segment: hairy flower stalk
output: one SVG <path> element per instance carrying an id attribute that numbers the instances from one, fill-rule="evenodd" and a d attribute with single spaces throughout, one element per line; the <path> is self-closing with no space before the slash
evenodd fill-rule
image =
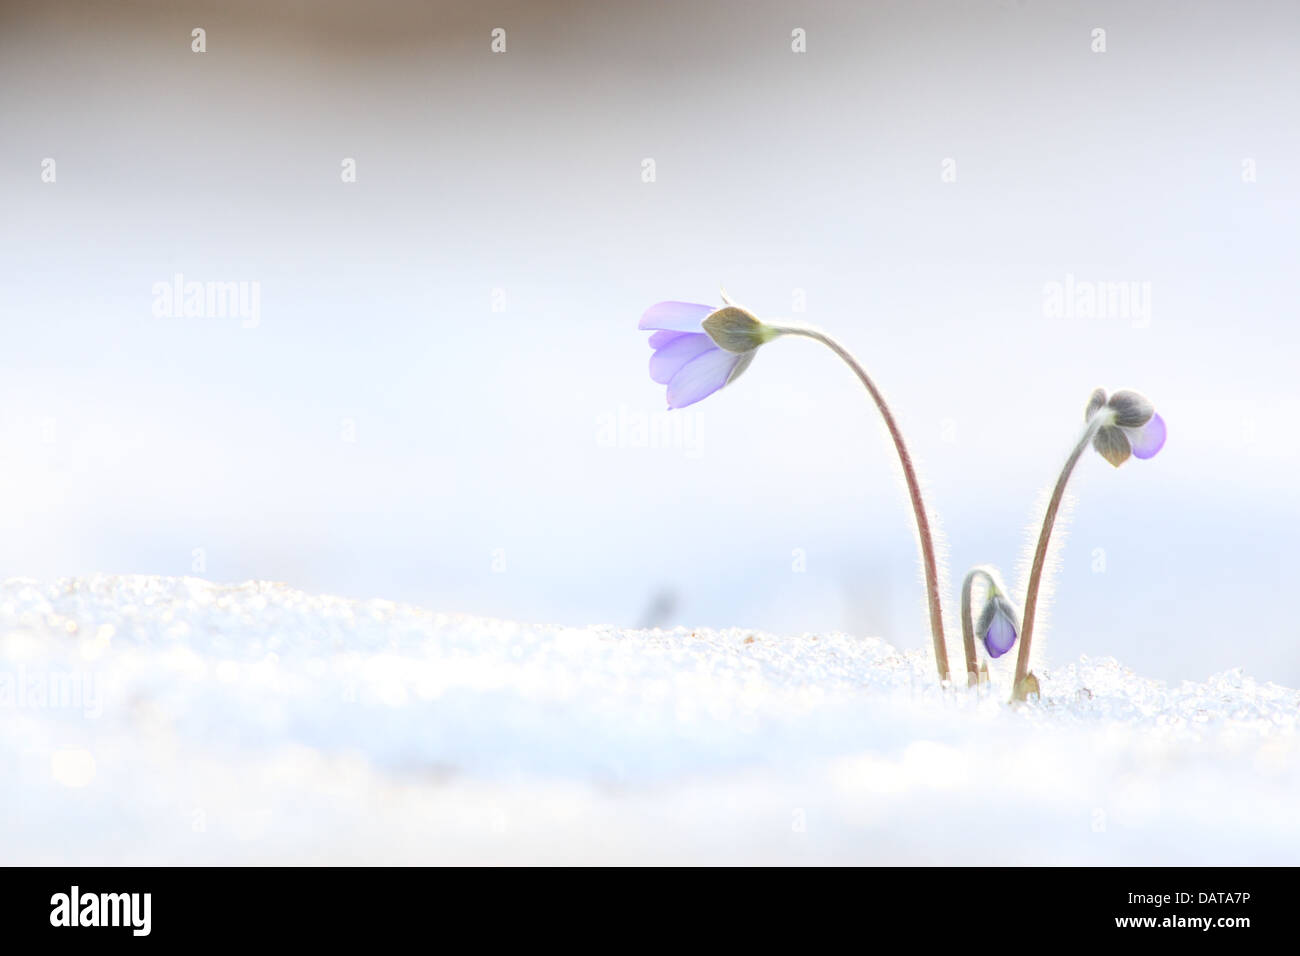
<path id="1" fill-rule="evenodd" d="M 1052 531 L 1068 481 L 1078 461 L 1090 442 L 1103 457 L 1117 468 L 1132 455 L 1142 459 L 1153 457 L 1163 446 L 1166 438 L 1166 425 L 1149 401 L 1138 393 L 1126 390 L 1117 392 L 1108 399 L 1105 390 L 1098 388 L 1092 393 L 1086 411 L 1086 425 L 1083 433 L 1067 459 L 1051 494 L 1031 565 L 1025 600 L 1023 626 L 1012 689 L 1012 701 L 1021 701 L 1037 689 L 1037 679 L 1028 671 L 1034 624 L 1042 575 Z"/>
<path id="2" fill-rule="evenodd" d="M 913 463 L 895 419 L 880 391 L 851 353 L 833 338 L 815 327 L 800 324 L 775 327 L 779 333 L 803 336 L 825 344 L 848 365 L 861 381 L 881 414 L 895 447 L 903 472 L 917 527 L 926 587 L 931 632 L 936 663 L 941 682 L 950 680 L 950 669 L 944 633 L 939 592 L 937 563 L 928 516 Z"/>
<path id="3" fill-rule="evenodd" d="M 758 347 L 784 334 L 808 337 L 826 345 L 852 369 L 868 392 L 882 416 L 898 453 L 917 526 L 928 599 L 930 623 L 937 669 L 942 682 L 951 677 L 943 629 L 936 558 L 929 521 L 914 466 L 895 419 L 878 388 L 850 352 L 820 329 L 801 323 L 779 324 L 764 322 L 723 296 L 726 306 L 719 308 L 685 302 L 661 302 L 648 309 L 638 327 L 653 331 L 649 344 L 656 350 L 650 361 L 651 378 L 666 385 L 669 408 L 680 408 L 697 402 L 734 381 L 751 363 Z"/>
<path id="4" fill-rule="evenodd" d="M 1043 568 L 1047 555 L 1050 537 L 1069 477 L 1082 454 L 1099 430 L 1101 422 L 1101 412 L 1095 412 L 1086 427 L 1082 436 L 1070 454 L 1057 480 L 1047 507 L 1032 562 L 1026 595 L 1022 631 L 1013 684 L 1012 700 L 1025 700 L 1028 691 L 1027 684 L 1030 650 L 1032 642 L 1034 620 Z"/>

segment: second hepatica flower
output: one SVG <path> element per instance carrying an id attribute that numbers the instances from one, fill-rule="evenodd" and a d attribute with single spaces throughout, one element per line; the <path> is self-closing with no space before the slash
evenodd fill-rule
<path id="1" fill-rule="evenodd" d="M 1091 420 L 1093 415 L 1101 411 L 1107 416 L 1100 425 L 1093 440 L 1094 447 L 1114 468 L 1122 464 L 1132 455 L 1139 459 L 1149 459 L 1159 452 L 1165 443 L 1167 432 L 1164 420 L 1155 412 L 1153 404 L 1139 393 L 1129 390 L 1117 391 L 1107 399 L 1106 391 L 1099 388 L 1093 392 L 1085 413 L 1085 421 Z"/>
<path id="2" fill-rule="evenodd" d="M 674 409 L 687 407 L 714 393 L 739 377 L 751 363 L 758 346 L 779 334 L 777 330 L 763 323 L 744 309 L 730 304 L 722 307 L 674 301 L 656 303 L 644 313 L 639 324 L 640 330 L 653 330 L 648 343 L 655 350 L 649 362 L 650 377 L 656 382 L 667 386 L 668 408 Z"/>
<path id="3" fill-rule="evenodd" d="M 1085 428 L 1058 477 L 1048 502 L 1031 565 L 1025 599 L 1023 625 L 1013 685 L 1013 700 L 1023 700 L 1037 684 L 1028 670 L 1040 584 L 1047 557 L 1051 532 L 1070 476 L 1089 443 L 1116 469 L 1131 457 L 1146 459 L 1154 457 L 1164 446 L 1167 435 L 1165 422 L 1145 396 L 1130 390 L 1120 390 L 1108 397 L 1105 389 L 1097 388 L 1091 394 L 1085 412 Z"/>

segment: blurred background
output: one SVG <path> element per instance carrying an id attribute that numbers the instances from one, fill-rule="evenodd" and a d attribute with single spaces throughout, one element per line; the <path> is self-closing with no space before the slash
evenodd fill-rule
<path id="1" fill-rule="evenodd" d="M 1241 665 L 1259 678 L 1300 684 L 1300 626 L 1290 603 L 1297 574 L 1297 214 L 1300 210 L 1300 9 L 1291 3 L 671 3 L 5 2 L 0 7 L 0 575 L 48 578 L 105 572 L 280 580 L 308 591 L 412 601 L 441 610 L 571 624 L 748 626 L 786 633 L 840 629 L 912 648 L 929 644 L 911 517 L 879 418 L 848 371 L 811 342 L 784 341 L 765 349 L 742 380 L 696 407 L 667 415 L 636 320 L 658 299 L 716 301 L 719 286 L 759 313 L 818 322 L 853 348 L 893 401 L 950 542 L 951 591 L 971 564 L 991 561 L 1013 578 L 1036 507 L 1078 432 L 1092 387 L 1141 389 L 1170 425 L 1165 451 L 1115 470 L 1091 453 L 1080 464 L 1046 648 L 1052 660 L 1111 654 L 1145 675 L 1178 681 Z M 183 283 L 246 283 L 244 313 L 191 315 L 160 298 L 180 275 Z M 1056 307 L 1109 283 L 1137 293 L 1127 310 Z"/>

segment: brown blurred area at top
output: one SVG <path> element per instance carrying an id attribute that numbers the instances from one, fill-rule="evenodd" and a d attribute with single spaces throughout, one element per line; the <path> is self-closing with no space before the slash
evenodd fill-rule
<path id="1" fill-rule="evenodd" d="M 210 53 L 218 52 L 233 34 L 239 41 L 315 50 L 327 56 L 376 55 L 428 48 L 457 55 L 481 52 L 488 42 L 488 32 L 494 27 L 557 30 L 585 20 L 608 21 L 617 15 L 606 4 L 570 0 L 466 2 L 462 0 L 325 0 L 224 0 L 220 4 L 191 0 L 4 0 L 0 5 L 0 45 L 56 39 L 66 31 L 100 30 L 141 35 L 164 33 L 186 38 L 195 26 L 207 30 Z"/>

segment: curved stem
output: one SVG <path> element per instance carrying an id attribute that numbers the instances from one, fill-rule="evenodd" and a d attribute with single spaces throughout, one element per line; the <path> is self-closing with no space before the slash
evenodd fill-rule
<path id="1" fill-rule="evenodd" d="M 975 642 L 973 617 L 971 607 L 972 587 L 975 579 L 982 577 L 989 586 L 996 588 L 996 581 L 987 566 L 976 566 L 968 572 L 963 582 L 961 594 L 961 605 L 963 644 L 968 681 L 968 686 L 977 686 L 979 682 L 977 652 Z"/>
<path id="2" fill-rule="evenodd" d="M 1030 571 L 1025 601 L 1022 631 L 1013 685 L 1012 701 L 1025 699 L 1024 681 L 1028 675 L 1029 661 L 1034 621 L 1042 573 L 1047 554 L 1050 537 L 1069 477 L 1082 454 L 1092 440 L 1102 423 L 1104 411 L 1097 411 L 1090 418 L 1082 436 L 1068 458 L 1058 478 L 1047 507 Z"/>
<path id="3" fill-rule="evenodd" d="M 903 471 L 917 526 L 926 583 L 931 630 L 936 663 L 941 681 L 946 681 L 951 677 L 943 629 L 937 575 L 937 566 L 928 517 L 913 464 L 895 420 L 880 391 L 853 356 L 840 344 L 821 330 L 811 326 L 790 325 L 775 327 L 779 333 L 804 336 L 820 342 L 837 354 L 854 372 L 868 391 L 883 418 L 895 446 Z"/>

